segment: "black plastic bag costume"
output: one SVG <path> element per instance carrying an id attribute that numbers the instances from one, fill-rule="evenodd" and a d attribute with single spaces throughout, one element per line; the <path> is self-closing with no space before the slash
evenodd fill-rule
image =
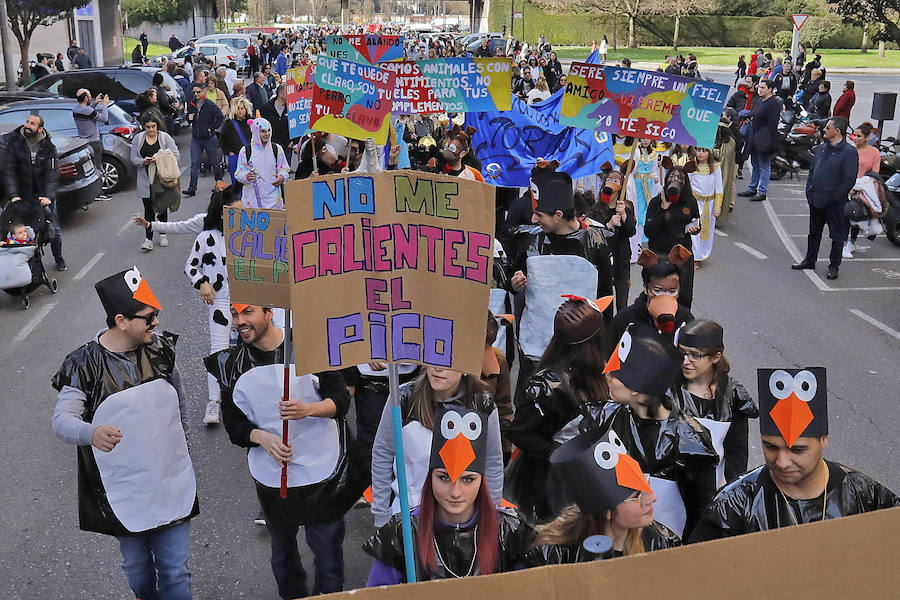
<path id="1" fill-rule="evenodd" d="M 585 562 L 589 562 L 598 559 L 616 558 L 624 555 L 621 551 L 612 550 L 600 556 L 593 555 L 585 550 L 582 543 L 573 543 L 564 544 L 543 544 L 531 549 L 526 555 L 526 563 L 527 567 Z M 648 552 L 681 546 L 682 542 L 676 534 L 655 520 L 651 525 L 642 528 L 641 537 L 646 551 Z"/>

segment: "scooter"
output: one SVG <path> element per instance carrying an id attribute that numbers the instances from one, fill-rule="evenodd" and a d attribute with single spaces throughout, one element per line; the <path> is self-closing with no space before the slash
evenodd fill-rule
<path id="1" fill-rule="evenodd" d="M 811 158 L 810 150 L 813 145 L 813 138 L 802 134 L 796 134 L 797 128 L 798 114 L 793 110 L 786 110 L 781 113 L 777 130 L 778 135 L 775 155 L 772 160 L 771 180 L 780 180 L 787 174 L 799 176 L 799 171 L 802 167 L 808 169 L 811 164 Z"/>

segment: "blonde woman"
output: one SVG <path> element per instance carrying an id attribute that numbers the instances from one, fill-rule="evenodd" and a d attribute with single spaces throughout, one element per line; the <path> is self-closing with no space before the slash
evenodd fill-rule
<path id="1" fill-rule="evenodd" d="M 549 98 L 551 94 L 549 90 L 549 86 L 544 76 L 542 74 L 537 80 L 535 88 L 529 91 L 526 97 L 527 103 L 530 105 L 535 104 Z"/>
<path id="2" fill-rule="evenodd" d="M 694 148 L 697 167 L 689 176 L 692 190 L 700 211 L 701 231 L 692 235 L 692 245 L 695 263 L 699 266 L 703 260 L 710 256 L 713 244 L 716 220 L 721 214 L 724 195 L 722 173 L 719 163 L 713 159 L 711 151 L 706 148 Z"/>
<path id="3" fill-rule="evenodd" d="M 238 154 L 242 148 L 250 143 L 251 135 L 249 121 L 253 112 L 253 105 L 246 96 L 238 96 L 231 101 L 229 110 L 226 114 L 227 118 L 223 124 L 219 139 L 222 150 L 225 155 L 232 182 L 236 182 L 235 176 L 238 160 Z"/>

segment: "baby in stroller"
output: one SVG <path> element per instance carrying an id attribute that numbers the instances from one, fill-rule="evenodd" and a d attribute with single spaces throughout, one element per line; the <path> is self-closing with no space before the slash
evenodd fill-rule
<path id="1" fill-rule="evenodd" d="M 5 242 L 0 242 L 0 288 L 10 295 L 20 297 L 24 308 L 29 309 L 30 303 L 29 294 L 44 284 L 54 294 L 58 292 L 58 280 L 48 278 L 42 262 L 43 248 L 50 240 L 50 220 L 52 216 L 46 206 L 42 213 L 42 217 L 31 225 L 26 224 L 20 215 L 16 213 L 14 203 L 0 215 L 0 222 L 7 226 L 8 234 Z"/>

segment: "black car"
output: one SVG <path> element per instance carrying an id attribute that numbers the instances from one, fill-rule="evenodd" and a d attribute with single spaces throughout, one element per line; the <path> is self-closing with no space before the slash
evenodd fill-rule
<path id="1" fill-rule="evenodd" d="M 76 96 L 77 90 L 83 88 L 90 90 L 94 97 L 101 93 L 105 94 L 125 111 L 137 117 L 140 113 L 136 105 L 136 96 L 152 86 L 153 75 L 157 72 L 162 72 L 164 84 L 168 86 L 170 99 L 179 104 L 181 113 L 177 120 L 181 124 L 186 119 L 184 95 L 180 85 L 166 72 L 139 66 L 124 66 L 122 67 L 100 67 L 53 73 L 44 77 L 28 86 L 25 91 L 30 92 L 34 91 L 49 92 L 72 98 Z"/>
<path id="2" fill-rule="evenodd" d="M 111 103 L 108 108 L 108 122 L 99 126 L 103 147 L 103 157 L 95 157 L 103 186 L 104 193 L 113 193 L 120 190 L 135 175 L 136 167 L 130 162 L 131 141 L 140 128 L 133 117 L 115 103 Z M 60 96 L 29 98 L 27 97 L 37 92 L 0 92 L 0 123 L 23 124 L 30 113 L 37 112 L 45 120 L 45 129 L 53 134 L 58 133 L 73 137 L 77 137 L 77 129 L 72 111 L 77 102 Z"/>
<path id="3" fill-rule="evenodd" d="M 57 206 L 61 213 L 68 212 L 85 207 L 92 203 L 101 192 L 101 182 L 99 172 L 94 165 L 93 149 L 86 140 L 50 133 L 50 137 L 57 150 L 59 159 L 58 170 Z M 6 156 L 5 135 L 15 130 L 19 125 L 0 122 L 0 156 Z M 8 199 L 4 178 L 0 178 L 0 200 L 5 204 Z"/>

